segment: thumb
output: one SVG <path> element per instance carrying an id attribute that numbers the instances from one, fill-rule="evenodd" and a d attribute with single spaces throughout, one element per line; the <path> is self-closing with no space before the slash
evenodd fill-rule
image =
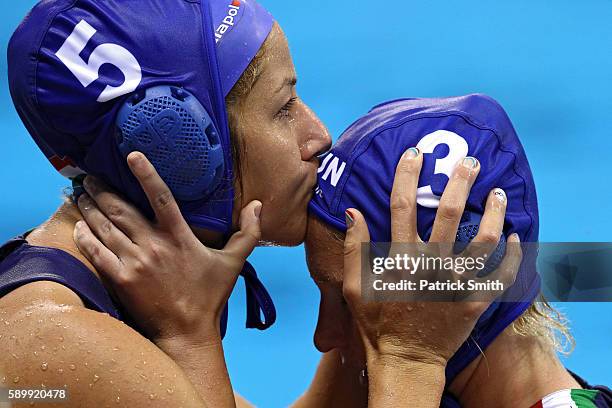
<path id="1" fill-rule="evenodd" d="M 261 201 L 253 201 L 242 209 L 240 216 L 240 230 L 234 233 L 224 248 L 224 252 L 234 256 L 244 262 L 249 255 L 250 255 L 261 238 L 260 217 L 262 206 Z"/>
<path id="2" fill-rule="evenodd" d="M 363 216 L 358 210 L 353 209 L 349 209 L 345 212 L 347 227 L 347 231 L 344 246 L 344 264 L 343 293 L 346 300 L 349 301 L 358 299 L 361 295 L 361 280 L 362 258 L 362 244 L 370 242 L 370 237 L 368 227 Z"/>

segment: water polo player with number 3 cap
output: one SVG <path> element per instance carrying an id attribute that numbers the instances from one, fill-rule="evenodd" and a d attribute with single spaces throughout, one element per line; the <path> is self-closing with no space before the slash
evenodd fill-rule
<path id="1" fill-rule="evenodd" d="M 127 219 L 151 227 L 134 230 L 129 250 L 140 253 L 138 245 L 150 242 L 156 233 L 176 237 L 189 266 L 164 278 L 180 280 L 187 289 L 180 298 L 167 300 L 162 309 L 153 301 L 139 311 L 131 310 L 130 324 L 155 341 L 164 353 L 131 328 L 114 319 L 125 317 L 114 299 L 122 293 L 108 294 L 92 266 L 73 243 L 73 228 L 81 216 L 75 204 L 66 201 L 47 223 L 1 247 L 0 298 L 3 324 L 2 356 L 16 355 L 16 359 L 0 359 L 0 377 L 20 387 L 71 387 L 71 402 L 77 406 L 102 406 L 110 402 L 139 407 L 144 398 L 149 406 L 201 406 L 200 397 L 219 407 L 223 380 L 201 372 L 223 366 L 223 360 L 206 359 L 205 355 L 189 356 L 187 344 L 205 344 L 204 321 L 217 321 L 226 299 L 241 268 L 247 287 L 247 326 L 264 329 L 275 321 L 274 306 L 250 265 L 241 266 L 260 236 L 265 240 L 285 244 L 302 243 L 306 231 L 307 205 L 316 181 L 317 155 L 331 145 L 329 132 L 296 93 L 296 76 L 285 36 L 268 12 L 252 0 L 133 0 L 127 1 L 59 0 L 38 3 L 13 34 L 8 51 L 10 91 L 20 117 L 43 153 L 61 174 L 73 178 L 85 173 L 97 176 L 100 181 L 87 182 L 78 203 L 91 216 L 96 210 L 91 198 L 105 200 L 101 183 L 106 183 L 130 199 L 137 207 L 115 209 L 112 220 L 120 224 Z M 131 151 L 144 152 L 178 198 L 179 211 L 167 190 L 159 191 L 151 176 L 155 171 L 142 156 Z M 127 242 L 122 231 L 108 224 L 98 233 L 115 243 Z M 140 318 L 150 312 L 158 317 L 157 326 L 144 328 Z M 208 250 L 199 241 L 220 248 L 239 227 L 225 252 Z M 172 308 L 190 304 L 188 313 L 171 319 Z M 158 219 L 150 224 L 135 208 Z M 76 194 L 83 189 L 75 179 Z M 200 270 L 206 264 L 216 271 Z"/>
<path id="2" fill-rule="evenodd" d="M 418 356 L 430 366 L 439 365 L 443 383 L 445 375 L 447 386 L 433 391 L 448 391 L 442 400 L 443 407 L 529 407 L 549 395 L 562 406 L 608 407 L 611 393 L 604 387 L 587 390 L 588 384 L 564 369 L 555 353 L 557 329 L 566 333 L 567 328 L 551 317 L 560 315 L 544 302 L 535 302 L 541 283 L 535 271 L 535 248 L 527 243 L 522 250 L 522 262 L 514 284 L 504 294 L 505 302 L 497 301 L 484 310 L 472 332 L 466 331 L 463 344 L 448 336 L 449 328 L 456 329 L 456 315 L 444 310 L 445 303 L 429 303 L 422 309 L 406 303 L 364 303 L 358 295 L 361 287 L 350 286 L 361 274 L 361 260 L 357 251 L 351 270 L 345 270 L 348 260 L 343 261 L 343 243 L 347 225 L 353 224 L 344 251 L 351 242 L 420 242 L 469 242 L 488 243 L 499 252 L 515 252 L 519 242 L 535 242 L 538 238 L 539 221 L 535 186 L 524 151 L 509 119 L 498 103 L 482 94 L 440 99 L 404 99 L 381 104 L 348 128 L 322 161 L 316 195 L 312 202 L 306 246 L 309 269 L 322 294 L 314 343 L 320 351 L 340 350 L 344 364 L 365 367 L 375 376 L 380 375 L 372 361 L 392 361 L 399 356 L 412 354 L 419 344 L 426 344 L 429 351 Z M 455 309 L 466 307 L 466 302 L 449 303 Z M 433 309 L 439 310 L 439 320 L 430 318 Z M 402 390 L 397 388 L 393 397 L 402 399 Z M 428 277 L 427 271 L 422 268 L 415 274 Z M 370 315 L 381 316 L 379 320 L 363 318 Z M 391 356 L 384 356 L 384 349 L 392 349 Z"/>

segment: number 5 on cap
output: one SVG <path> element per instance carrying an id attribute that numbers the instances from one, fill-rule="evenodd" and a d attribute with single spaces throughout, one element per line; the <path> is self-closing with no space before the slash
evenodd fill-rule
<path id="1" fill-rule="evenodd" d="M 136 59 L 130 52 L 120 45 L 108 43 L 99 45 L 91 54 L 87 63 L 79 55 L 93 36 L 98 31 L 82 19 L 75 27 L 73 31 L 60 48 L 55 54 L 75 76 L 85 88 L 99 78 L 99 69 L 104 64 L 112 64 L 124 74 L 124 83 L 117 87 L 107 85 L 97 99 L 98 102 L 105 102 L 134 91 L 140 83 L 142 78 L 142 73 L 140 65 Z"/>

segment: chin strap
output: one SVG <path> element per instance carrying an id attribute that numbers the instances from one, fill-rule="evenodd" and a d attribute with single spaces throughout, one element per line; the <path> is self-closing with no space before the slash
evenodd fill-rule
<path id="1" fill-rule="evenodd" d="M 247 310 L 246 319 L 246 328 L 255 328 L 259 330 L 266 330 L 274 324 L 276 319 L 276 310 L 272 299 L 261 281 L 260 281 L 254 268 L 249 262 L 245 262 L 240 275 L 244 278 L 246 293 L 246 306 Z M 221 336 L 224 337 L 227 329 L 228 315 L 228 306 L 226 303 L 220 322 Z"/>

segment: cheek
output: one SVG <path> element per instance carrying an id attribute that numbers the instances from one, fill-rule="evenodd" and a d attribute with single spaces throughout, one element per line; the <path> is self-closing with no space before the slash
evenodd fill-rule
<path id="1" fill-rule="evenodd" d="M 307 207 L 314 181 L 315 168 L 308 168 L 309 163 L 302 162 L 300 151 L 291 128 L 288 123 L 270 122 L 262 118 L 259 127 L 245 134 L 243 138 L 242 176 L 241 191 L 237 207 L 241 208 L 253 200 L 259 200 L 263 202 L 262 219 L 262 237 L 264 241 L 282 245 L 297 245 L 303 241 L 306 230 Z"/>
<path id="2" fill-rule="evenodd" d="M 245 180 L 248 180 L 248 186 L 245 186 L 245 190 L 252 190 L 261 198 L 269 197 L 274 198 L 287 191 L 287 187 L 300 171 L 300 153 L 296 142 L 292 136 L 292 132 L 277 125 L 266 131 L 254 132 L 245 138 L 247 143 L 245 147 L 246 165 L 243 170 Z"/>

